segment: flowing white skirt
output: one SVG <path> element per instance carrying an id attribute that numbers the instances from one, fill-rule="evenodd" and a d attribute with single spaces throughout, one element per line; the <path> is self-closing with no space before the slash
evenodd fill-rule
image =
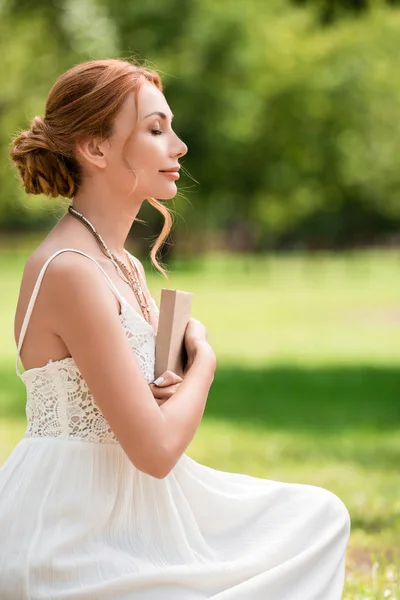
<path id="1" fill-rule="evenodd" d="M 118 444 L 99 444 L 55 438 L 23 438 L 0 470 L 0 599 L 5 600 L 249 600 L 338 600 L 342 597 L 346 549 L 349 533 L 349 516 L 346 507 L 334 494 L 314 486 L 281 483 L 245 475 L 219 471 L 200 464 L 184 454 L 167 477 L 160 480 L 145 474 L 134 467 Z"/>

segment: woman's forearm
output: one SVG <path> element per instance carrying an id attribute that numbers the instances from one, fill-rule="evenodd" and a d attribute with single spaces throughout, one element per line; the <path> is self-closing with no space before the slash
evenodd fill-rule
<path id="1" fill-rule="evenodd" d="M 201 421 L 204 412 L 209 390 L 213 381 L 216 364 L 216 360 L 214 352 L 207 342 L 199 346 L 193 363 L 175 394 L 160 407 L 165 421 L 165 427 L 164 444 L 166 456 L 166 462 L 165 475 L 171 470 L 192 440 Z"/>

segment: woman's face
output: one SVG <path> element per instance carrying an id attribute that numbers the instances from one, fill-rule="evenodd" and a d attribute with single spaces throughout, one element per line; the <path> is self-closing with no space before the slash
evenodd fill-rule
<path id="1" fill-rule="evenodd" d="M 162 171 L 179 168 L 179 159 L 187 153 L 188 149 L 186 145 L 174 132 L 171 124 L 173 116 L 164 95 L 151 82 L 144 82 L 138 93 L 138 111 L 136 111 L 134 95 L 130 95 L 125 102 L 114 123 L 114 132 L 109 141 L 109 145 L 107 149 L 107 169 L 113 180 L 114 185 L 124 193 L 130 193 L 134 187 L 134 196 L 141 199 L 148 197 L 153 197 L 157 199 L 171 199 L 177 194 L 176 182 L 179 177 L 175 174 L 166 174 Z M 136 125 L 137 113 L 139 120 Z"/>

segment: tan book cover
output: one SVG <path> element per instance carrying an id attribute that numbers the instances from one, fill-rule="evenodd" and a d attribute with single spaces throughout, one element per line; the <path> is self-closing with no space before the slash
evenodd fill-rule
<path id="1" fill-rule="evenodd" d="M 182 377 L 184 368 L 187 358 L 186 351 L 184 345 L 184 336 L 187 325 L 191 315 L 192 297 L 192 293 L 178 290 L 173 290 L 162 288 L 161 294 L 157 334 L 156 338 L 155 357 L 155 379 L 168 369 Z"/>

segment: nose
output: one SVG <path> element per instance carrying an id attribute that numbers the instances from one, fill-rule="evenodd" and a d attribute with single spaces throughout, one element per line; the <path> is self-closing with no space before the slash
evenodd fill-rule
<path id="1" fill-rule="evenodd" d="M 188 151 L 188 148 L 186 144 L 177 136 L 177 139 L 179 143 L 178 146 L 178 152 L 176 152 L 175 156 L 176 158 L 180 158 L 185 155 Z"/>

